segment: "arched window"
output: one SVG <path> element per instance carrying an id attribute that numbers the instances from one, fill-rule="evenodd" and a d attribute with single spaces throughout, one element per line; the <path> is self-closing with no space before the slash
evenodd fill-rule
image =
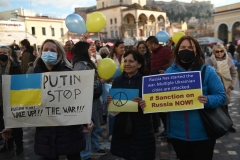
<path id="1" fill-rule="evenodd" d="M 218 29 L 218 38 L 224 41 L 225 44 L 228 43 L 228 26 L 225 24 L 221 24 Z"/>
<path id="2" fill-rule="evenodd" d="M 233 44 L 236 44 L 237 40 L 239 40 L 240 38 L 240 21 L 236 22 L 235 22 L 232 28 L 232 40 Z"/>

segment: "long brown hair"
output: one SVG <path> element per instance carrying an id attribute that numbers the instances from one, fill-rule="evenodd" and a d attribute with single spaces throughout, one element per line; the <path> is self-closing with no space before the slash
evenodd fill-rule
<path id="1" fill-rule="evenodd" d="M 201 56 L 202 56 L 203 52 L 198 42 L 194 37 L 188 36 L 183 36 L 176 45 L 176 47 L 175 47 L 173 52 L 174 54 L 174 58 L 178 64 L 180 60 L 180 59 L 178 55 L 179 49 L 181 44 L 184 40 L 188 40 L 191 45 L 191 47 L 194 43 L 196 50 L 196 57 L 193 63 L 190 67 L 191 68 L 195 71 L 199 71 L 201 67 L 204 63 L 204 62 Z"/>
<path id="2" fill-rule="evenodd" d="M 109 57 L 109 58 L 113 59 L 114 55 L 116 51 L 116 49 L 120 44 L 124 44 L 125 43 L 121 40 L 120 40 L 116 42 L 111 50 Z"/>

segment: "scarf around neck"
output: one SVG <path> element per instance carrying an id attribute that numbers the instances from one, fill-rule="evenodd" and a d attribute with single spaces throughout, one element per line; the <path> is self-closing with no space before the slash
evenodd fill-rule
<path id="1" fill-rule="evenodd" d="M 228 88 L 232 81 L 232 77 L 231 76 L 229 67 L 228 62 L 228 56 L 226 53 L 225 55 L 222 59 L 218 58 L 216 58 L 214 54 L 210 57 L 210 58 L 213 64 L 213 66 L 216 71 L 222 80 L 225 87 L 226 88 Z"/>

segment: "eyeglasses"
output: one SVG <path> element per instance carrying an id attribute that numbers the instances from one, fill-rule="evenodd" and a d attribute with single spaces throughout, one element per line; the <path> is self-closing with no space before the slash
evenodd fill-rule
<path id="1" fill-rule="evenodd" d="M 225 51 L 223 50 L 219 50 L 221 51 L 216 50 L 218 51 L 215 51 L 215 53 L 223 53 Z"/>
<path id="2" fill-rule="evenodd" d="M 124 42 L 123 40 L 120 40 L 116 42 L 115 45 L 117 47 L 121 44 L 125 43 Z"/>

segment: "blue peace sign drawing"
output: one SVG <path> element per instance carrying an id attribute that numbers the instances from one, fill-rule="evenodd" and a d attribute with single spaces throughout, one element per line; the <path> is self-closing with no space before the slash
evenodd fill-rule
<path id="1" fill-rule="evenodd" d="M 113 104 L 118 107 L 121 107 L 125 105 L 128 101 L 128 97 L 126 93 L 122 92 L 120 92 L 116 93 L 113 97 Z"/>

